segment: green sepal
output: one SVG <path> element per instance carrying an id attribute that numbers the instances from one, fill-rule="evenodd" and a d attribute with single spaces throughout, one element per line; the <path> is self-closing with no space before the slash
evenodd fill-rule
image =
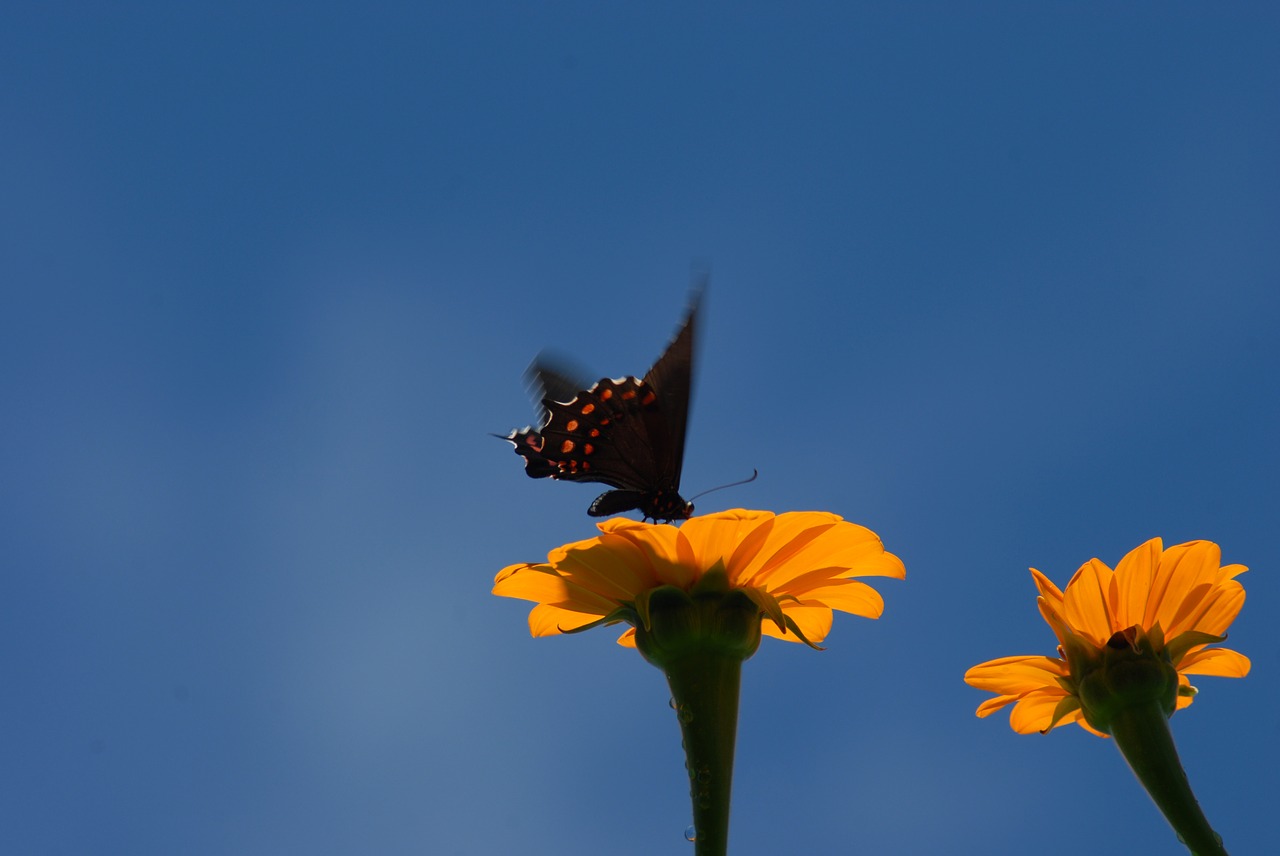
<path id="1" fill-rule="evenodd" d="M 756 604 L 762 616 L 772 621 L 782 631 L 786 632 L 786 618 L 777 599 L 769 593 L 757 588 L 742 589 Z"/>
<path id="2" fill-rule="evenodd" d="M 621 606 L 607 615 L 585 625 L 569 629 L 557 627 L 559 632 L 566 635 L 576 634 L 602 626 L 608 626 L 625 622 L 635 625 L 635 612 L 630 606 Z"/>
<path id="3" fill-rule="evenodd" d="M 783 618 L 786 626 L 786 630 L 794 634 L 805 644 L 812 649 L 820 651 L 827 650 L 822 646 L 818 645 L 809 640 L 801 630 L 793 618 L 784 614 Z"/>
<path id="4" fill-rule="evenodd" d="M 647 589 L 641 593 L 640 598 L 634 604 L 636 619 L 633 623 L 634 626 L 642 626 L 647 629 L 651 628 L 650 600 L 655 589 Z"/>
<path id="5" fill-rule="evenodd" d="M 1074 695 L 1068 695 L 1061 700 L 1055 708 L 1050 724 L 1045 728 L 1041 730 L 1041 733 L 1047 733 L 1051 730 L 1065 717 L 1080 709 L 1081 705 L 1079 699 Z"/>
<path id="6" fill-rule="evenodd" d="M 1073 676 L 1079 676 L 1087 673 L 1095 669 L 1100 659 L 1100 651 L 1093 642 L 1066 627 L 1059 635 L 1060 640 L 1059 651 L 1068 666 L 1069 673 Z"/>
<path id="7" fill-rule="evenodd" d="M 1178 663 L 1194 647 L 1225 641 L 1227 635 L 1215 635 L 1200 631 L 1187 631 L 1177 636 L 1171 640 L 1166 648 L 1167 657 L 1174 663 Z"/>
<path id="8" fill-rule="evenodd" d="M 694 597 L 705 595 L 720 595 L 727 594 L 732 588 L 722 561 L 717 561 L 714 565 L 700 576 L 689 590 L 689 594 Z"/>

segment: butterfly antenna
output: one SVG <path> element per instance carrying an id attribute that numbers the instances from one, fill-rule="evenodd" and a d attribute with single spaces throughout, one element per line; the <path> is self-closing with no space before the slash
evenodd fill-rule
<path id="1" fill-rule="evenodd" d="M 715 487 L 704 491 L 690 498 L 690 502 L 700 497 L 719 490 L 752 482 L 758 477 L 758 470 L 754 468 L 752 476 L 742 480 Z"/>

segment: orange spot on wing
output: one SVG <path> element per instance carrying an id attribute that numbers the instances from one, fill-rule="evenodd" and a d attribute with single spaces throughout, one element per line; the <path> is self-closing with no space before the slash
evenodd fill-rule
<path id="1" fill-rule="evenodd" d="M 581 415 L 588 415 L 594 411 L 595 407 L 594 403 L 585 404 L 581 410 Z"/>
<path id="2" fill-rule="evenodd" d="M 571 440 L 564 440 L 560 449 L 562 454 L 566 454 L 570 453 L 575 449 L 575 443 Z"/>
<path id="3" fill-rule="evenodd" d="M 565 428 L 566 431 L 572 432 L 577 430 L 579 426 L 579 421 L 575 419 L 573 420 L 569 420 Z"/>
<path id="4" fill-rule="evenodd" d="M 647 406 L 651 404 L 656 400 L 656 396 L 654 392 L 649 391 L 642 400 L 641 403 L 643 406 Z"/>
<path id="5" fill-rule="evenodd" d="M 600 399 L 603 401 L 607 401 L 612 397 L 613 393 L 612 389 L 607 388 L 602 390 L 599 394 Z"/>

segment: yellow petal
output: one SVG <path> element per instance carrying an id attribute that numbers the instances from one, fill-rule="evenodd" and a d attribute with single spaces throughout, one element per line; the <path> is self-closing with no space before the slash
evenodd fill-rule
<path id="1" fill-rule="evenodd" d="M 795 623 L 808 641 L 815 644 L 822 642 L 830 632 L 834 620 L 833 612 L 829 607 L 801 605 L 783 602 L 782 607 L 784 614 Z"/>
<path id="2" fill-rule="evenodd" d="M 750 578 L 743 571 L 754 563 L 761 550 L 769 540 L 777 517 L 763 520 L 746 534 L 724 561 L 724 568 L 729 579 L 734 585 L 743 584 Z"/>
<path id="3" fill-rule="evenodd" d="M 607 615 L 618 605 L 614 600 L 601 596 L 570 582 L 545 565 L 519 565 L 506 568 L 499 575 L 492 591 L 496 595 L 559 605 L 599 616 Z"/>
<path id="4" fill-rule="evenodd" d="M 601 614 L 586 613 L 549 604 L 539 604 L 531 609 L 528 620 L 531 633 L 534 637 L 545 637 L 576 629 L 601 618 Z"/>
<path id="5" fill-rule="evenodd" d="M 566 582 L 548 566 L 542 565 L 527 564 L 507 566 L 496 577 L 492 593 L 499 596 L 530 600 L 537 602 L 550 601 L 560 601 L 568 598 L 568 591 Z"/>
<path id="6" fill-rule="evenodd" d="M 1066 674 L 1066 669 L 1062 661 L 1039 655 L 1022 655 L 999 658 L 971 667 L 964 675 L 965 682 L 976 688 L 1006 695 L 1019 695 L 1048 687 L 1058 687 L 1057 678 Z"/>
<path id="7" fill-rule="evenodd" d="M 779 516 L 772 540 L 760 551 L 764 561 L 749 574 L 752 582 L 776 589 L 783 586 L 787 580 L 816 568 L 837 567 L 848 569 L 845 576 L 879 575 L 904 578 L 905 571 L 897 557 L 885 553 L 882 542 L 874 532 L 830 514 L 815 512 L 793 512 Z"/>
<path id="8" fill-rule="evenodd" d="M 845 574 L 845 576 L 877 576 L 904 579 L 906 575 L 904 563 L 897 555 L 883 550 L 883 546 L 881 545 L 882 552 L 859 559 Z"/>
<path id="9" fill-rule="evenodd" d="M 1218 578 L 1220 582 L 1231 579 L 1249 570 L 1246 566 L 1239 564 L 1232 564 L 1230 565 L 1225 565 L 1220 568 Z"/>
<path id="10" fill-rule="evenodd" d="M 754 530 L 762 524 L 773 519 L 774 515 L 770 512 L 734 509 L 728 511 L 692 518 L 684 522 L 680 528 L 693 550 L 695 566 L 704 571 L 719 562 L 727 563 L 741 542 Z"/>
<path id="11" fill-rule="evenodd" d="M 1250 659 L 1230 649 L 1216 648 L 1205 648 L 1198 651 L 1194 651 L 1183 657 L 1177 668 L 1180 674 L 1191 674 L 1239 678 L 1247 675 L 1251 667 Z"/>
<path id="12" fill-rule="evenodd" d="M 846 569 L 841 567 L 826 567 L 813 569 L 787 579 L 780 584 L 767 586 L 767 590 L 780 594 L 787 594 L 801 596 L 813 589 L 826 587 L 840 582 L 846 579 Z"/>
<path id="13" fill-rule="evenodd" d="M 553 573 L 553 571 L 548 565 L 537 563 L 517 563 L 503 568 L 495 577 L 495 585 L 502 583 L 519 573 L 529 570 L 540 570 Z"/>
<path id="14" fill-rule="evenodd" d="M 1113 573 L 1107 565 L 1095 558 L 1091 560 L 1080 568 L 1069 583 L 1065 591 L 1064 610 L 1063 614 L 1068 624 L 1078 633 L 1100 647 L 1106 642 L 1117 628 L 1113 627 L 1108 605 L 1112 600 Z"/>
<path id="15" fill-rule="evenodd" d="M 1124 629 L 1139 624 L 1143 621 L 1151 586 L 1158 566 L 1162 550 L 1162 540 L 1157 536 L 1126 554 L 1116 566 L 1115 573 L 1117 587 L 1116 620 L 1116 629 Z"/>
<path id="16" fill-rule="evenodd" d="M 1160 623 L 1166 638 L 1172 638 L 1183 632 L 1196 628 L 1200 617 L 1207 612 L 1217 598 L 1214 583 L 1204 583 L 1189 590 L 1183 598 L 1167 624 Z"/>
<path id="17" fill-rule="evenodd" d="M 682 537 L 679 528 L 667 524 L 651 525 L 627 520 L 632 525 L 611 527 L 610 534 L 626 539 L 639 551 L 649 565 L 653 579 L 685 589 L 693 583 L 697 575 L 697 569 L 687 551 L 687 542 Z"/>
<path id="18" fill-rule="evenodd" d="M 1193 541 L 1171 547 L 1163 552 L 1152 587 L 1152 595 L 1145 611 L 1146 627 L 1151 627 L 1157 620 L 1166 629 L 1175 625 L 1178 615 L 1188 601 L 1205 592 L 1202 586 L 1215 583 L 1220 564 L 1220 549 L 1216 543 L 1205 541 Z"/>
<path id="19" fill-rule="evenodd" d="M 623 647 L 636 648 L 636 640 L 635 642 L 636 631 L 634 627 L 629 628 L 618 638 L 617 643 Z"/>
<path id="20" fill-rule="evenodd" d="M 1055 603 L 1052 599 L 1041 596 L 1037 598 L 1037 606 L 1043 618 L 1054 631 L 1060 647 L 1066 645 L 1069 636 L 1074 635 L 1068 626 L 1060 611 L 1066 607 L 1063 603 Z"/>
<path id="21" fill-rule="evenodd" d="M 597 528 L 604 534 L 619 534 L 635 530 L 643 531 L 654 528 L 655 524 L 622 517 L 612 517 L 596 523 Z"/>
<path id="22" fill-rule="evenodd" d="M 1053 722 L 1053 715 L 1058 705 L 1067 693 L 1058 686 L 1035 691 L 1024 696 L 1015 704 L 1010 715 L 1010 724 L 1017 733 L 1026 734 L 1045 731 Z M 1069 721 L 1069 717 L 1065 717 L 1057 723 L 1061 725 Z"/>
<path id="23" fill-rule="evenodd" d="M 976 715 L 980 718 L 984 718 L 1001 709 L 1018 699 L 1018 695 L 1001 695 L 987 700 L 980 704 L 976 711 Z"/>
<path id="24" fill-rule="evenodd" d="M 1058 605 L 1058 613 L 1062 612 L 1060 608 L 1064 601 L 1064 594 L 1047 576 L 1035 568 L 1030 568 L 1034 582 L 1039 592 L 1040 596 L 1045 598 Z"/>
<path id="25" fill-rule="evenodd" d="M 1204 612 L 1198 619 L 1194 629 L 1217 635 L 1223 635 L 1239 613 L 1245 601 L 1245 591 L 1242 585 L 1233 579 L 1228 579 L 1219 586 Z"/>
<path id="26" fill-rule="evenodd" d="M 877 591 L 864 583 L 854 580 L 838 580 L 827 586 L 809 589 L 802 594 L 795 593 L 804 605 L 820 605 L 845 612 L 873 619 L 879 618 L 884 608 L 884 601 Z"/>
<path id="27" fill-rule="evenodd" d="M 616 601 L 632 601 L 641 592 L 656 585 L 656 576 L 647 556 L 626 538 L 615 534 L 605 534 L 586 548 L 568 550 L 556 564 L 556 569 L 567 579 L 583 587 Z"/>
<path id="28" fill-rule="evenodd" d="M 742 585 L 758 585 L 766 587 L 778 584 L 770 578 L 777 569 L 795 567 L 801 574 L 814 566 L 805 552 L 813 541 L 840 522 L 840 518 L 832 514 L 814 512 L 804 513 L 792 513 L 779 514 L 767 532 L 768 537 L 759 545 L 753 556 L 733 568 L 733 578 Z"/>

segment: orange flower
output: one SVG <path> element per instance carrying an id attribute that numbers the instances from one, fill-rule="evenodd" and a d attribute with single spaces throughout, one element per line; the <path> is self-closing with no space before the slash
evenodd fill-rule
<path id="1" fill-rule="evenodd" d="M 883 610 L 883 600 L 874 589 L 849 577 L 862 576 L 906 577 L 902 561 L 885 550 L 877 534 L 828 512 L 774 513 L 739 509 L 691 518 L 678 527 L 616 518 L 597 524 L 603 535 L 551 550 L 547 562 L 510 565 L 497 575 L 493 594 L 537 602 L 528 619 L 533 636 L 550 636 L 623 621 L 633 625 L 618 641 L 634 648 L 637 623 L 649 627 L 649 602 L 654 592 L 670 586 L 689 594 L 741 592 L 755 605 L 763 634 L 790 641 L 819 642 L 829 633 L 835 609 L 875 619 Z"/>
<path id="2" fill-rule="evenodd" d="M 969 669 L 964 678 L 971 686 L 998 694 L 979 706 L 976 713 L 981 718 L 1013 703 L 1009 722 L 1017 733 L 1043 732 L 1072 721 L 1103 737 L 1119 682 L 1104 677 L 1105 693 L 1086 683 L 1116 661 L 1111 652 L 1125 652 L 1131 675 L 1135 657 L 1176 671 L 1176 686 L 1171 682 L 1168 714 L 1191 704 L 1196 692 L 1186 676 L 1193 674 L 1243 678 L 1250 669 L 1249 659 L 1234 651 L 1206 646 L 1225 639 L 1225 631 L 1242 608 L 1246 593 L 1235 577 L 1247 570 L 1243 565 L 1220 566 L 1220 547 L 1209 541 L 1194 541 L 1164 549 L 1157 537 L 1128 553 L 1113 570 L 1096 558 L 1079 568 L 1063 592 L 1038 570 L 1031 569 L 1037 587 L 1040 612 L 1058 636 L 1058 657 L 1016 656 L 992 660 Z"/>

